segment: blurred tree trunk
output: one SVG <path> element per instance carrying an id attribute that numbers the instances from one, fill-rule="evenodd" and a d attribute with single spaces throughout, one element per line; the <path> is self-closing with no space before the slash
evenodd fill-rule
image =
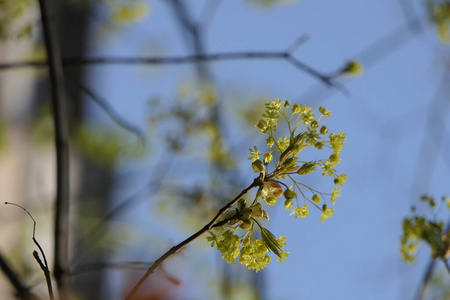
<path id="1" fill-rule="evenodd" d="M 76 193 L 71 193 L 76 196 L 71 199 L 71 215 L 76 217 L 72 220 L 75 226 L 72 238 L 71 252 L 73 257 L 81 257 L 85 251 L 81 244 L 76 242 L 83 236 L 83 221 L 88 217 L 102 218 L 107 212 L 113 182 L 112 167 L 101 166 L 81 155 L 77 155 L 74 161 L 78 166 L 79 171 L 77 175 L 79 184 Z M 58 12 L 58 25 L 62 57 L 84 57 L 88 51 L 89 41 L 89 17 L 92 12 L 92 0 L 85 0 L 80 4 L 75 1 L 54 1 Z M 64 70 L 66 79 L 66 88 L 69 104 L 70 126 L 72 133 L 76 125 L 85 122 L 87 107 L 86 98 L 74 83 L 82 83 L 87 75 L 84 67 L 71 67 Z M 102 285 L 105 272 L 99 270 L 72 277 L 73 291 L 84 299 L 102 299 Z M 93 256 L 88 255 L 77 261 L 78 264 L 103 261 L 104 253 L 100 250 Z M 85 207 L 96 207 L 95 211 L 88 211 L 93 215 L 87 216 Z"/>

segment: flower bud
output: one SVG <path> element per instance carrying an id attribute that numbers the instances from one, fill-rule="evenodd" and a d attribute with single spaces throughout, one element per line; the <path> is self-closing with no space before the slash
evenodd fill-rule
<path id="1" fill-rule="evenodd" d="M 288 210 L 292 208 L 293 204 L 291 200 L 290 199 L 286 199 L 284 205 L 286 210 Z"/>
<path id="2" fill-rule="evenodd" d="M 316 165 L 313 163 L 311 162 L 303 164 L 297 171 L 297 174 L 301 175 L 305 175 L 314 172 L 316 169 Z"/>

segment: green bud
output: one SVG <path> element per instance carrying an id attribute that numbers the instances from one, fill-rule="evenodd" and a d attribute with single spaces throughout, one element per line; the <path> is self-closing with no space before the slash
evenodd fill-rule
<path id="1" fill-rule="evenodd" d="M 312 198 L 312 201 L 317 204 L 321 202 L 321 200 L 319 196 L 320 195 L 314 194 Z"/>
<path id="2" fill-rule="evenodd" d="M 288 190 L 287 188 L 284 192 L 284 196 L 286 199 L 290 199 L 297 198 L 297 196 L 296 192 L 288 188 Z"/>
<path id="3" fill-rule="evenodd" d="M 292 208 L 293 204 L 293 203 L 290 199 L 286 199 L 284 205 L 286 210 L 288 210 Z"/>
<path id="4" fill-rule="evenodd" d="M 261 173 L 265 174 L 265 167 L 262 161 L 258 159 L 259 160 L 255 160 L 252 164 L 253 171 L 256 173 Z"/>
<path id="5" fill-rule="evenodd" d="M 301 112 L 301 105 L 297 104 L 295 104 L 292 106 L 292 110 L 293 114 L 297 114 Z"/>
<path id="6" fill-rule="evenodd" d="M 273 195 L 275 194 L 267 194 L 269 195 L 265 198 L 265 202 L 266 201 L 268 205 L 275 205 L 277 204 L 277 200 L 276 196 Z"/>
<path id="7" fill-rule="evenodd" d="M 246 208 L 247 207 L 247 203 L 246 203 L 245 199 L 240 199 L 237 205 L 238 209 L 238 210 L 242 210 Z"/>
<path id="8" fill-rule="evenodd" d="M 323 135 L 328 133 L 328 128 L 327 127 L 323 125 L 320 129 L 320 133 Z"/>
<path id="9" fill-rule="evenodd" d="M 301 175 L 305 175 L 314 172 L 316 170 L 316 166 L 315 163 L 311 162 L 303 164 L 297 171 L 297 174 Z"/>
<path id="10" fill-rule="evenodd" d="M 268 152 L 264 154 L 264 164 L 267 165 L 272 161 L 273 157 L 271 152 Z"/>
<path id="11" fill-rule="evenodd" d="M 333 166 L 337 165 L 340 161 L 340 157 L 336 154 L 331 154 L 328 160 L 329 160 L 330 164 Z"/>
<path id="12" fill-rule="evenodd" d="M 323 148 L 323 143 L 322 142 L 318 142 L 314 144 L 315 148 L 316 148 L 320 150 Z"/>
<path id="13" fill-rule="evenodd" d="M 257 197 L 261 197 L 264 198 L 268 196 L 266 195 L 268 195 L 270 191 L 268 186 L 265 184 L 264 184 L 258 189 L 257 193 Z"/>
<path id="14" fill-rule="evenodd" d="M 292 157 L 288 159 L 287 159 L 284 164 L 285 168 L 288 168 L 297 162 L 298 158 L 296 157 Z"/>
<path id="15" fill-rule="evenodd" d="M 258 202 L 259 203 L 257 203 L 251 207 L 250 206 L 251 213 L 251 217 L 255 217 L 260 218 L 263 216 L 263 209 L 262 204 Z"/>
<path id="16" fill-rule="evenodd" d="M 250 219 L 252 217 L 253 211 L 251 207 L 249 208 L 245 208 L 239 211 L 239 215 L 238 218 L 243 221 Z"/>
<path id="17" fill-rule="evenodd" d="M 256 126 L 261 132 L 266 133 L 268 129 L 268 125 L 266 121 L 264 120 L 259 120 L 258 124 Z"/>
<path id="18" fill-rule="evenodd" d="M 319 125 L 317 121 L 315 119 L 313 122 L 312 120 L 310 127 L 313 129 L 317 129 Z"/>
<path id="19" fill-rule="evenodd" d="M 245 220 L 247 221 L 243 221 L 239 226 L 241 228 L 245 230 L 249 230 L 252 226 L 253 221 L 251 220 Z"/>
<path id="20" fill-rule="evenodd" d="M 338 185 L 342 186 L 345 182 L 347 179 L 347 175 L 345 174 L 341 174 L 337 176 L 338 177 L 334 179 L 335 186 L 336 185 Z"/>

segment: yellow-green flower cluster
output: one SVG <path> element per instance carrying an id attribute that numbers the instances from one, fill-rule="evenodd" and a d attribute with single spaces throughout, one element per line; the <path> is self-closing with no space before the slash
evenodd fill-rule
<path id="1" fill-rule="evenodd" d="M 414 215 L 414 216 L 404 219 L 402 225 L 403 233 L 400 240 L 400 249 L 399 251 L 403 259 L 407 262 L 416 262 L 415 254 L 422 243 L 428 244 L 430 248 L 432 258 L 435 259 L 437 258 L 446 259 L 450 256 L 450 231 L 445 232 L 444 227 L 444 222 L 436 220 L 439 208 L 434 198 L 425 195 L 421 197 L 421 201 L 423 202 L 432 210 L 434 218 L 430 219 L 423 216 Z M 441 208 L 445 206 L 450 210 L 450 198 L 442 197 Z M 414 214 L 416 211 L 415 207 L 411 207 Z"/>
<path id="2" fill-rule="evenodd" d="M 249 149 L 249 157 L 253 171 L 259 175 L 255 180 L 255 185 L 259 188 L 250 207 L 242 199 L 237 203 L 237 207 L 223 216 L 214 226 L 215 232 L 210 232 L 208 239 L 212 247 L 216 245 L 224 260 L 234 264 L 238 257 L 241 264 L 257 271 L 264 269 L 271 260 L 268 253 L 272 252 L 276 255 L 279 262 L 285 261 L 289 253 L 282 249 L 286 244 L 286 237 L 277 238 L 266 228 L 261 223 L 265 220 L 269 220 L 268 215 L 264 209 L 264 205 L 277 205 L 279 198 L 284 197 L 284 207 L 296 218 L 306 218 L 309 214 L 311 205 L 321 212 L 320 221 L 324 221 L 334 214 L 334 209 L 326 203 L 329 197 L 331 205 L 335 205 L 335 200 L 340 197 L 341 188 L 337 188 L 345 183 L 347 176 L 343 174 L 338 174 L 335 168 L 340 163 L 340 154 L 345 141 L 345 136 L 344 132 L 330 133 L 326 125 L 319 125 L 322 118 L 328 118 L 332 115 L 326 108 L 320 107 L 318 117 L 310 107 L 297 104 L 292 105 L 287 101 L 276 100 L 266 104 L 264 113 L 256 126 L 261 132 L 267 135 L 266 143 L 269 149 L 263 153 L 255 146 Z M 330 194 L 323 193 L 301 182 L 299 178 L 321 169 L 323 176 L 332 176 L 335 187 Z M 330 153 L 323 159 L 307 160 L 300 156 L 301 151 L 309 147 L 319 151 L 327 149 Z M 286 122 L 289 133 L 287 136 L 275 136 L 280 120 Z M 261 239 L 255 239 L 253 231 L 255 227 L 260 229 Z M 290 184 L 286 185 L 285 180 L 289 180 Z"/>
<path id="3" fill-rule="evenodd" d="M 297 104 L 292 105 L 287 101 L 276 100 L 266 104 L 266 110 L 256 127 L 263 133 L 268 135 L 266 143 L 270 150 L 262 152 L 255 146 L 249 151 L 253 169 L 257 173 L 261 173 L 263 177 L 263 183 L 256 195 L 270 205 L 276 205 L 278 197 L 285 196 L 284 206 L 287 210 L 291 210 L 291 214 L 296 218 L 306 218 L 309 214 L 309 208 L 311 204 L 321 211 L 321 221 L 328 219 L 334 212 L 334 208 L 328 206 L 327 199 L 329 199 L 331 205 L 335 205 L 336 199 L 340 197 L 341 187 L 347 179 L 347 174 L 338 174 L 335 168 L 341 161 L 340 155 L 345 141 L 345 136 L 344 132 L 330 133 L 328 127 L 320 124 L 322 118 L 331 118 L 331 112 L 323 107 L 319 107 L 317 116 L 309 106 Z M 322 168 L 322 175 L 332 177 L 335 186 L 329 194 L 320 192 L 300 182 L 297 175 L 303 176 L 314 172 Z M 306 160 L 300 156 L 301 152 L 309 147 L 313 147 L 318 150 L 327 150 L 331 152 L 327 158 L 318 160 Z M 277 137 L 275 135 L 279 120 L 284 120 L 287 124 L 289 135 Z M 282 181 L 287 178 L 292 182 L 288 185 Z M 273 164 L 273 171 L 268 170 Z M 303 203 L 299 203 L 300 196 Z"/>

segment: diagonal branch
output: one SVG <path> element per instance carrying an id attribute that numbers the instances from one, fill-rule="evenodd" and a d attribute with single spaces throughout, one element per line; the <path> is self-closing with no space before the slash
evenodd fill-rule
<path id="1" fill-rule="evenodd" d="M 69 291 L 69 281 L 67 276 L 68 266 L 68 244 L 69 222 L 69 160 L 68 137 L 68 119 L 66 107 L 66 97 L 64 85 L 63 71 L 55 24 L 55 15 L 49 2 L 45 0 L 39 0 L 44 38 L 47 54 L 50 79 L 51 97 L 55 135 L 56 159 L 57 176 L 56 181 L 55 221 L 54 226 L 54 276 L 61 294 L 61 298 L 68 299 Z"/>
<path id="2" fill-rule="evenodd" d="M 126 298 L 126 300 L 131 300 L 136 293 L 149 276 L 153 274 L 167 259 L 176 254 L 187 245 L 205 233 L 209 231 L 214 228 L 216 223 L 223 215 L 227 211 L 234 205 L 246 194 L 252 189 L 260 185 L 261 180 L 260 177 L 256 177 L 250 186 L 241 191 L 241 193 L 219 210 L 215 217 L 206 225 L 201 229 L 182 242 L 175 246 L 170 249 L 153 263 L 144 275 L 136 285 L 131 291 Z"/>
<path id="3" fill-rule="evenodd" d="M 114 122 L 120 127 L 129 132 L 135 135 L 140 141 L 144 146 L 146 143 L 146 139 L 144 133 L 140 129 L 126 121 L 114 110 L 112 106 L 109 105 L 107 101 L 106 101 L 100 96 L 91 89 L 84 85 L 80 83 L 76 83 L 77 87 L 83 92 L 105 112 L 112 120 Z"/>

